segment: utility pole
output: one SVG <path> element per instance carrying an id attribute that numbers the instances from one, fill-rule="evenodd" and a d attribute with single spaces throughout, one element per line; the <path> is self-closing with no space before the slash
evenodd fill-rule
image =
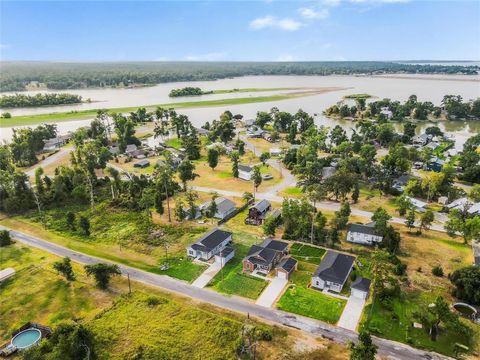
<path id="1" fill-rule="evenodd" d="M 127 273 L 128 284 L 129 290 L 129 294 L 131 294 L 131 285 L 129 273 Z"/>
<path id="2" fill-rule="evenodd" d="M 166 180 L 164 180 L 165 193 L 167 202 L 167 209 L 169 222 L 171 223 L 171 216 L 169 202 L 168 190 L 167 189 Z"/>

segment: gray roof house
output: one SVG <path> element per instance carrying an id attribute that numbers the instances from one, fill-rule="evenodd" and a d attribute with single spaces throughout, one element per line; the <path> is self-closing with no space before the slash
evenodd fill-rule
<path id="1" fill-rule="evenodd" d="M 216 228 L 206 234 L 201 238 L 194 243 L 187 247 L 187 255 L 191 257 L 198 258 L 204 260 L 210 260 L 214 256 L 220 254 L 227 246 L 232 240 L 232 233 Z"/>
<path id="2" fill-rule="evenodd" d="M 338 252 L 329 250 L 312 276 L 312 288 L 340 293 L 352 270 L 355 261 L 355 257 L 350 255 L 346 255 Z"/>
<path id="3" fill-rule="evenodd" d="M 253 205 L 249 208 L 249 211 L 248 216 L 245 221 L 246 224 L 257 225 L 258 225 L 262 224 L 265 219 L 267 214 L 271 209 L 271 203 L 267 200 L 263 199 L 259 201 L 258 201 Z"/>
<path id="4" fill-rule="evenodd" d="M 280 263 L 283 258 L 288 252 L 288 243 L 276 240 L 265 240 L 261 245 L 252 245 L 243 261 L 243 272 L 252 272 L 257 271 L 266 274 L 273 270 L 276 265 Z"/>
<path id="5" fill-rule="evenodd" d="M 138 161 L 133 164 L 133 167 L 138 168 L 145 168 L 149 166 L 150 166 L 150 162 L 148 160 L 144 159 L 139 161 Z"/>
<path id="6" fill-rule="evenodd" d="M 238 167 L 239 178 L 245 180 L 250 181 L 253 173 L 253 167 L 245 165 L 239 164 Z"/>
<path id="7" fill-rule="evenodd" d="M 293 271 L 297 269 L 297 260 L 291 257 L 286 257 L 276 266 L 275 270 L 276 276 L 280 278 L 286 279 L 288 280 Z"/>
<path id="8" fill-rule="evenodd" d="M 348 228 L 347 237 L 347 241 L 354 243 L 362 244 L 367 245 L 373 245 L 382 241 L 383 237 L 376 234 L 375 231 L 374 225 L 376 223 L 372 222 L 367 224 L 350 224 Z"/>
<path id="9" fill-rule="evenodd" d="M 216 218 L 220 219 L 224 219 L 236 210 L 235 203 L 232 201 L 226 198 L 222 197 L 215 198 L 215 202 L 217 206 L 217 210 L 214 216 Z M 204 212 L 204 213 L 209 210 L 208 209 L 212 201 L 208 201 L 200 205 L 200 211 Z"/>

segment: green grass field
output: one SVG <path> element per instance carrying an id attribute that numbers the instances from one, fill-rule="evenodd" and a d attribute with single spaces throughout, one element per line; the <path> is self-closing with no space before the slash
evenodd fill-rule
<path id="1" fill-rule="evenodd" d="M 239 105 L 244 104 L 277 101 L 285 100 L 293 98 L 314 95 L 314 92 L 305 92 L 298 94 L 293 93 L 287 94 L 277 94 L 266 96 L 246 97 L 240 98 L 222 99 L 198 101 L 182 102 L 159 104 L 151 105 L 146 107 L 149 111 L 157 107 L 164 107 L 168 108 L 181 109 L 205 107 L 213 107 L 231 105 Z M 0 118 L 0 128 L 5 127 L 25 125 L 32 125 L 47 122 L 57 122 L 83 120 L 96 117 L 97 109 L 92 110 L 61 112 L 47 114 L 16 116 L 8 119 Z M 110 111 L 120 113 L 135 111 L 139 107 L 126 107 L 124 108 L 115 108 L 107 109 Z"/>
<path id="2" fill-rule="evenodd" d="M 325 254 L 326 250 L 321 248 L 315 247 L 300 243 L 294 243 L 290 249 L 290 254 L 298 260 L 307 262 L 318 265 Z"/>
<path id="3" fill-rule="evenodd" d="M 339 319 L 347 301 L 326 295 L 317 290 L 309 289 L 299 286 L 291 286 L 277 303 L 277 308 L 289 312 L 304 316 L 313 318 L 333 324 L 335 324 Z"/>
<path id="4" fill-rule="evenodd" d="M 122 296 L 113 306 L 89 323 L 89 327 L 96 336 L 96 348 L 99 359 L 205 359 L 237 359 L 236 353 L 241 337 L 242 322 L 211 312 L 198 308 L 181 304 L 168 297 L 153 295 L 142 292 L 137 292 L 129 296 Z"/>

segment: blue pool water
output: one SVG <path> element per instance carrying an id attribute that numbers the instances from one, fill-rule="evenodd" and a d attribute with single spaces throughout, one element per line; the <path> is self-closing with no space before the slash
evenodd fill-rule
<path id="1" fill-rule="evenodd" d="M 40 340 L 41 336 L 41 332 L 37 329 L 32 328 L 23 331 L 14 336 L 14 337 L 11 342 L 14 345 L 19 349 L 24 349 L 29 347 L 35 344 Z"/>

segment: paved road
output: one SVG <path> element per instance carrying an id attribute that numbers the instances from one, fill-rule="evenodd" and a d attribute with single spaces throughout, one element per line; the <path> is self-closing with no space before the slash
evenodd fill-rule
<path id="1" fill-rule="evenodd" d="M 344 344 L 357 339 L 357 333 L 327 324 L 319 321 L 256 305 L 249 301 L 238 297 L 228 297 L 207 289 L 200 289 L 178 280 L 169 277 L 146 272 L 119 264 L 123 276 L 129 275 L 130 279 L 185 296 L 229 310 L 258 318 L 264 321 L 294 328 L 314 336 L 326 338 Z M 73 261 L 85 264 L 91 264 L 108 261 L 74 251 L 39 238 L 16 231 L 11 229 L 11 234 L 16 240 L 26 244 L 60 256 L 69 256 Z M 394 359 L 406 360 L 419 359 L 444 360 L 450 358 L 437 354 L 416 349 L 404 344 L 378 338 L 374 338 L 375 343 L 379 346 L 379 354 Z M 1 230 L 7 228 L 0 226 Z"/>
<path id="2" fill-rule="evenodd" d="M 39 167 L 45 167 L 49 165 L 54 163 L 65 155 L 71 152 L 75 149 L 72 145 L 68 147 L 62 147 L 59 151 L 36 164 L 30 169 L 24 173 L 29 177 L 34 176 L 35 172 L 35 170 Z"/>

